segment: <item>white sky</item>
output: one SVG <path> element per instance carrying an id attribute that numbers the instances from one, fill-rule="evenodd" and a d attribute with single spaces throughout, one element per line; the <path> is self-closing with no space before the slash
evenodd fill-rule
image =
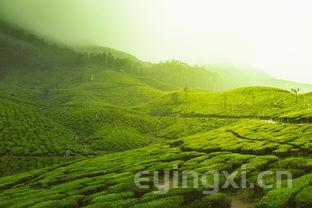
<path id="1" fill-rule="evenodd" d="M 147 45 L 143 45 L 141 51 L 137 51 L 138 55 L 146 59 L 165 59 L 169 57 L 174 57 L 195 63 L 225 62 L 245 66 L 252 66 L 263 70 L 279 78 L 304 82 L 312 83 L 312 1 L 269 0 L 216 0 L 212 1 L 208 0 L 163 0 L 162 5 L 154 15 L 159 14 L 159 16 L 153 17 L 158 19 L 158 23 L 159 31 L 153 31 L 158 34 L 159 40 L 155 39 L 155 44 L 149 48 L 150 52 L 144 53 Z M 159 50 L 152 54 L 156 47 Z"/>
<path id="2" fill-rule="evenodd" d="M 23 20 L 23 24 L 38 32 L 66 41 L 86 41 L 128 52 L 146 61 L 157 61 L 175 58 L 195 64 L 224 63 L 261 69 L 278 78 L 304 82 L 312 84 L 312 1 L 308 0 L 91 0 L 30 0 L 26 1 L 8 0 L 12 5 L 1 5 L 8 15 L 14 16 L 14 12 L 18 14 L 18 18 Z M 50 8 L 46 11 L 39 8 L 40 6 Z M 0 0 L 1 4 L 7 0 Z M 36 9 L 33 5 L 39 5 Z"/>

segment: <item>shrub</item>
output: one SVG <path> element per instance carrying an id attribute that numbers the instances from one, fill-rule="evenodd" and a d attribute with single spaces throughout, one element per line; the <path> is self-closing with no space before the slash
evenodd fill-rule
<path id="1" fill-rule="evenodd" d="M 258 208 L 288 208 L 292 197 L 293 191 L 290 189 L 275 189 L 271 191 L 260 200 L 257 205 Z"/>
<path id="2" fill-rule="evenodd" d="M 231 204 L 231 200 L 227 199 L 225 194 L 221 193 L 217 193 L 215 194 L 209 195 L 202 198 L 193 202 L 189 207 L 190 208 L 206 208 L 210 206 L 216 208 L 230 208 Z"/>
<path id="3" fill-rule="evenodd" d="M 136 205 L 131 207 L 132 208 L 163 208 L 161 207 L 168 208 L 180 208 L 183 203 L 183 197 L 179 196 L 175 196 L 173 197 L 169 197 L 156 200 L 151 201 L 146 203 Z"/>
<path id="4" fill-rule="evenodd" d="M 304 188 L 295 198 L 296 207 L 299 208 L 311 208 L 312 206 L 312 186 L 307 186 L 309 187 Z"/>

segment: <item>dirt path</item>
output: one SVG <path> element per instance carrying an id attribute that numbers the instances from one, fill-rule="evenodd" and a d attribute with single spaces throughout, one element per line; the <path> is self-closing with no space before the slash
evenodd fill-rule
<path id="1" fill-rule="evenodd" d="M 228 115 L 208 114 L 186 114 L 188 115 L 180 114 L 159 114 L 158 116 L 178 117 L 185 118 L 183 117 L 190 118 L 208 118 L 227 119 L 231 118 L 234 119 L 255 119 L 260 120 L 268 124 L 281 123 L 300 124 L 312 124 L 312 119 L 310 118 L 283 118 L 268 116 L 256 116 L 248 115 L 244 116 L 236 115 Z"/>
<path id="2" fill-rule="evenodd" d="M 231 208 L 256 208 L 256 203 L 252 202 L 248 202 L 244 200 L 241 196 L 238 195 L 230 197 L 231 201 Z"/>

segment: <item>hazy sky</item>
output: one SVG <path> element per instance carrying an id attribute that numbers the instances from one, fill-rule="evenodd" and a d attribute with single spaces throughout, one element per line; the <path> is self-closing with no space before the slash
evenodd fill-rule
<path id="1" fill-rule="evenodd" d="M 279 78 L 312 83 L 312 2 L 308 0 L 174 0 L 0 0 L 0 12 L 3 18 L 32 30 L 37 33 L 70 43 L 84 42 L 110 47 L 128 52 L 144 60 L 156 62 L 174 58 L 197 64 L 224 63 L 259 68 Z"/>

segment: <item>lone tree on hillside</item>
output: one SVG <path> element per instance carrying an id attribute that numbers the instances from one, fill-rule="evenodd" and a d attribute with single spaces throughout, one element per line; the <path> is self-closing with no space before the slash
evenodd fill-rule
<path id="1" fill-rule="evenodd" d="M 295 96 L 296 98 L 296 102 L 298 102 L 298 94 L 300 90 L 299 88 L 295 89 L 296 88 L 292 88 L 291 91 Z"/>
<path id="2" fill-rule="evenodd" d="M 179 96 L 177 92 L 175 92 L 171 94 L 171 99 L 173 104 L 175 105 L 179 103 Z"/>
<path id="3" fill-rule="evenodd" d="M 184 92 L 185 106 L 184 119 L 185 125 L 186 123 L 187 116 L 186 111 L 186 105 L 187 103 L 188 89 L 186 85 L 183 90 Z"/>
<path id="4" fill-rule="evenodd" d="M 226 94 L 224 97 L 224 108 L 226 111 L 228 104 L 228 98 Z"/>

